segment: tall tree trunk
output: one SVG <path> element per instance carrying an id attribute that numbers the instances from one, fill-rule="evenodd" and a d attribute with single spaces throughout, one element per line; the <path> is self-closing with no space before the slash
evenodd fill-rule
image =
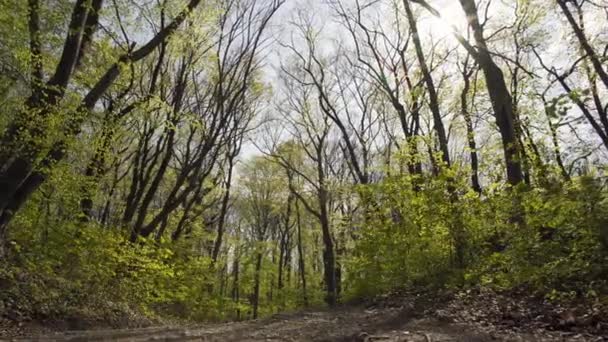
<path id="1" fill-rule="evenodd" d="M 300 211 L 297 200 L 295 204 L 296 212 L 296 222 L 298 242 L 297 241 L 298 257 L 298 264 L 299 272 L 301 280 L 302 288 L 302 296 L 304 307 L 308 306 L 307 286 L 306 281 L 306 277 L 305 258 L 302 238 L 301 223 L 301 218 Z"/>
<path id="2" fill-rule="evenodd" d="M 233 265 L 233 275 L 232 296 L 233 302 L 237 305 L 236 314 L 236 320 L 240 320 L 241 313 L 238 307 L 240 300 L 240 294 L 239 285 L 240 287 L 239 278 L 239 273 L 240 271 L 239 266 L 240 256 L 237 250 L 235 253 L 235 257 Z"/>
<path id="3" fill-rule="evenodd" d="M 468 98 L 470 90 L 470 78 L 472 75 L 472 71 L 467 70 L 468 62 L 468 56 L 464 65 L 464 69 L 462 73 L 464 85 L 460 95 L 461 109 L 461 113 L 465 122 L 470 158 L 471 168 L 471 185 L 474 191 L 478 193 L 483 192 L 479 181 L 479 164 L 475 136 L 475 132 L 473 127 L 473 123 L 469 109 Z"/>
<path id="4" fill-rule="evenodd" d="M 523 124 L 518 110 L 519 102 L 519 67 L 515 65 L 512 75 L 511 86 L 513 120 L 514 130 L 517 139 L 520 155 L 524 180 L 525 184 L 530 185 L 531 183 L 531 176 L 532 170 L 531 163 L 531 159 L 528 155 L 524 141 Z M 519 62 L 519 56 L 520 52 L 516 42 L 516 55 L 515 59 L 518 64 Z"/>
<path id="5" fill-rule="evenodd" d="M 523 181 L 523 175 L 518 143 L 514 125 L 513 102 L 505 81 L 503 72 L 500 68 L 493 60 L 487 46 L 483 33 L 483 29 L 478 18 L 477 7 L 474 0 L 459 0 L 468 20 L 469 25 L 473 32 L 477 47 L 474 52 L 473 56 L 480 66 L 484 74 L 494 113 L 501 136 L 506 165 L 507 177 L 508 182 L 512 185 L 517 185 Z"/>
<path id="6" fill-rule="evenodd" d="M 256 256 L 256 260 L 254 278 L 254 290 L 252 298 L 253 314 L 253 319 L 257 319 L 258 317 L 259 302 L 260 294 L 260 288 L 262 260 L 262 252 L 257 252 Z"/>
<path id="7" fill-rule="evenodd" d="M 337 303 L 336 273 L 335 266 L 335 256 L 333 243 L 330 231 L 329 219 L 322 214 L 321 224 L 324 248 L 323 252 L 324 274 L 326 289 L 327 292 L 325 300 L 328 305 L 333 306 Z"/>
<path id="8" fill-rule="evenodd" d="M 279 258 L 277 268 L 278 266 L 277 283 L 277 289 L 280 291 L 283 287 L 283 273 L 284 259 L 285 255 L 284 246 L 282 241 L 284 237 L 281 237 L 281 240 L 279 244 Z"/>
<path id="9" fill-rule="evenodd" d="M 24 144 L 20 139 L 22 128 L 31 113 L 35 113 L 37 120 L 43 120 L 52 113 L 63 98 L 73 73 L 82 57 L 84 47 L 91 38 L 85 35 L 93 33 L 97 23 L 87 19 L 88 14 L 95 16 L 94 7 L 101 8 L 101 0 L 94 1 L 92 6 L 86 6 L 85 0 L 78 0 L 74 6 L 63 50 L 54 74 L 44 87 L 41 96 L 31 96 L 26 102 L 26 112 L 16 117 L 0 140 L 5 148 L 0 154 L 0 244 L 4 241 L 7 227 L 14 214 L 19 210 L 31 195 L 47 179 L 47 172 L 66 156 L 67 142 L 62 140 L 54 143 L 49 152 L 45 154 L 43 147 L 33 141 L 28 141 Z M 190 0 L 184 10 L 180 12 L 170 24 L 162 29 L 153 37 L 138 49 L 124 55 L 105 72 L 83 99 L 78 109 L 70 115 L 64 127 L 65 135 L 69 137 L 76 136 L 80 131 L 82 123 L 101 97 L 113 84 L 120 74 L 120 65 L 138 62 L 147 56 L 178 29 L 180 25 L 202 0 Z M 47 132 L 35 125 L 24 130 L 33 138 L 39 138 Z M 42 154 L 41 163 L 36 162 Z"/>
<path id="10" fill-rule="evenodd" d="M 74 5 L 63 50 L 53 75 L 46 84 L 35 84 L 31 96 L 26 100 L 24 112 L 18 113 L 14 121 L 10 123 L 0 139 L 2 147 L 0 151 L 0 239 L 3 239 L 6 226 L 13 216 L 29 196 L 29 192 L 35 190 L 40 185 L 33 181 L 27 182 L 35 167 L 35 162 L 44 151 L 45 129 L 48 117 L 53 114 L 64 95 L 68 84 L 76 65 L 89 9 L 85 0 L 78 0 Z M 38 2 L 31 2 L 29 24 L 31 39 L 30 45 L 32 58 L 36 58 L 39 53 L 38 24 Z M 35 69 L 40 69 L 35 63 Z"/>
<path id="11" fill-rule="evenodd" d="M 561 150 L 559 141 L 558 136 L 557 128 L 552 121 L 552 114 L 550 109 L 551 107 L 543 95 L 541 99 L 542 99 L 544 106 L 544 110 L 547 121 L 550 131 L 553 149 L 554 156 L 562 175 L 565 181 L 569 182 L 571 179 L 570 175 L 565 166 L 561 154 Z"/>
<path id="12" fill-rule="evenodd" d="M 608 74 L 604 68 L 606 64 L 602 62 L 596 52 L 591 45 L 583 29 L 576 21 L 572 13 L 568 7 L 567 3 L 572 2 L 567 0 L 556 0 L 559 6 L 566 17 L 582 48 L 591 62 L 595 71 L 607 89 L 608 89 Z M 575 1 L 575 6 L 578 6 Z"/>
<path id="13" fill-rule="evenodd" d="M 225 224 L 230 198 L 230 192 L 232 180 L 232 176 L 234 163 L 234 156 L 229 156 L 228 161 L 229 165 L 227 177 L 225 184 L 225 191 L 222 200 L 218 221 L 216 239 L 215 237 L 214 246 L 212 252 L 212 261 L 214 264 L 217 260 L 222 243 L 225 226 Z"/>
<path id="14" fill-rule="evenodd" d="M 329 213 L 329 204 L 328 191 L 326 187 L 325 173 L 323 168 L 324 162 L 323 148 L 321 146 L 316 149 L 317 155 L 317 170 L 319 185 L 318 191 L 319 215 L 319 220 L 321 225 L 323 245 L 324 245 L 323 255 L 324 271 L 325 284 L 327 293 L 325 300 L 328 305 L 333 306 L 337 303 L 337 297 L 335 261 L 335 256 L 334 245 L 331 232 Z"/>
<path id="15" fill-rule="evenodd" d="M 291 191 L 288 196 L 287 201 L 285 216 L 283 226 L 284 224 L 283 230 L 280 231 L 280 239 L 279 244 L 280 252 L 278 270 L 278 281 L 277 286 L 279 291 L 283 290 L 284 284 L 284 269 L 286 265 L 286 259 L 288 259 L 287 255 L 289 254 L 289 247 L 290 225 L 292 209 L 292 204 L 294 200 L 294 195 Z"/>
<path id="16" fill-rule="evenodd" d="M 82 215 L 81 219 L 84 221 L 88 221 L 92 218 L 93 212 L 93 191 L 92 187 L 102 178 L 106 161 L 114 134 L 113 135 L 114 129 L 114 113 L 112 113 L 112 108 L 109 108 L 104 120 L 101 137 L 101 144 L 97 148 L 85 171 L 86 181 L 82 189 L 83 194 L 80 203 Z"/>
<path id="17" fill-rule="evenodd" d="M 416 53 L 421 70 L 427 89 L 429 96 L 429 105 L 433 118 L 434 128 L 438 138 L 439 144 L 439 148 L 442 154 L 441 158 L 446 167 L 451 167 L 450 160 L 447 137 L 440 112 L 438 95 L 431 73 L 426 61 L 422 47 L 418 31 L 416 20 L 410 6 L 409 0 L 405 0 L 403 1 L 409 26 L 411 31 Z"/>

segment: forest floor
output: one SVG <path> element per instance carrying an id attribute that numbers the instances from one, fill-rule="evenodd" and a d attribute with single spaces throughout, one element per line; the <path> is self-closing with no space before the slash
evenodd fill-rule
<path id="1" fill-rule="evenodd" d="M 396 295 L 380 297 L 368 302 L 340 306 L 336 308 L 315 311 L 309 310 L 275 315 L 269 318 L 239 322 L 198 325 L 185 325 L 112 330 L 104 329 L 45 333 L 39 329 L 36 334 L 25 326 L 17 336 L 8 337 L 4 340 L 23 341 L 196 341 L 359 341 L 363 342 L 380 341 L 388 342 L 405 341 L 413 342 L 470 341 L 608 341 L 608 317 L 604 307 L 580 305 L 567 307 L 547 303 L 543 301 L 531 302 L 529 297 L 515 299 L 510 296 L 481 291 L 470 291 L 465 293 L 445 295 Z"/>

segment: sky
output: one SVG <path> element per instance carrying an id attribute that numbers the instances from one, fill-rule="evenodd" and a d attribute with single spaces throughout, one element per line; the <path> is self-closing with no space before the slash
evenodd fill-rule
<path id="1" fill-rule="evenodd" d="M 314 16 L 315 23 L 323 32 L 323 36 L 328 39 L 324 44 L 328 46 L 332 44 L 331 39 L 347 41 L 351 39 L 336 21 L 335 16 L 325 0 L 287 0 L 275 16 L 269 31 L 269 37 L 268 49 L 264 52 L 265 68 L 264 76 L 266 82 L 276 88 L 279 84 L 279 75 L 281 63 L 289 53 L 281 47 L 279 42 L 289 42 L 294 30 L 292 23 L 299 10 L 305 15 Z M 457 46 L 457 42 L 453 36 L 454 26 L 466 30 L 466 20 L 460 4 L 457 0 L 429 0 L 429 4 L 440 12 L 442 18 L 436 18 L 418 5 L 414 4 L 413 8 L 419 16 L 418 20 L 419 30 L 423 36 L 432 35 L 433 39 L 444 40 L 451 46 Z M 243 144 L 241 155 L 243 161 L 253 156 L 262 154 L 257 147 L 264 145 L 261 139 L 268 134 L 264 131 L 254 134 L 250 141 Z M 389 0 L 379 0 L 380 5 L 389 3 Z M 341 0 L 345 4 L 351 3 L 355 0 Z M 374 0 L 358 0 L 362 3 Z"/>
<path id="2" fill-rule="evenodd" d="M 288 0 L 277 14 L 273 21 L 273 25 L 270 32 L 271 37 L 265 57 L 267 82 L 272 85 L 278 85 L 277 76 L 280 61 L 284 59 L 286 53 L 277 42 L 288 41 L 293 29 L 290 22 L 298 10 L 308 15 L 314 16 L 315 22 L 322 24 L 324 36 L 340 39 L 341 35 L 339 26 L 334 21 L 331 10 L 325 2 L 329 0 Z M 443 47 L 459 46 L 453 35 L 454 27 L 464 36 L 466 32 L 466 18 L 458 0 L 428 0 L 429 4 L 440 12 L 442 18 L 436 18 L 416 4 L 412 6 L 419 15 L 418 20 L 419 29 L 424 41 L 428 42 L 429 37 L 432 36 L 434 41 L 439 40 Z M 548 44 L 547 60 L 558 66 L 562 63 L 570 63 L 570 59 L 563 54 L 564 38 L 570 35 L 567 24 L 558 22 L 557 18 L 549 17 L 547 25 L 551 44 Z M 491 28 L 493 23 L 505 23 L 513 14 L 512 6 L 515 0 L 494 0 L 488 12 L 490 23 L 486 31 L 486 35 L 491 34 L 495 28 Z M 605 18 L 596 17 L 586 18 L 588 31 L 593 34 L 604 31 L 604 36 L 608 36 Z M 243 158 L 259 153 L 253 144 L 249 143 L 243 149 Z M 480 7 L 479 11 L 482 18 L 485 7 Z M 378 0 L 385 5 L 390 0 Z M 342 0 L 346 4 L 355 0 Z M 372 0 L 358 0 L 362 3 Z M 552 28 L 561 28 L 556 31 Z M 325 44 L 331 44 L 328 40 Z"/>

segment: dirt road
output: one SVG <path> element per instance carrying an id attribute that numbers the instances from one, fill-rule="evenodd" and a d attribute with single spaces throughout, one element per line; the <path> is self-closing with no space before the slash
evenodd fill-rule
<path id="1" fill-rule="evenodd" d="M 390 307 L 358 306 L 344 306 L 331 310 L 302 312 L 276 315 L 267 319 L 239 322 L 179 327 L 161 327 L 138 329 L 78 331 L 39 336 L 22 337 L 11 341 L 241 341 L 377 341 L 392 342 L 396 341 L 423 342 L 460 341 L 605 341 L 600 337 L 593 337 L 579 334 L 542 331 L 535 333 L 523 333 L 513 329 L 486 329 L 482 326 L 470 324 L 449 322 L 443 318 L 428 314 L 413 306 L 405 304 Z"/>

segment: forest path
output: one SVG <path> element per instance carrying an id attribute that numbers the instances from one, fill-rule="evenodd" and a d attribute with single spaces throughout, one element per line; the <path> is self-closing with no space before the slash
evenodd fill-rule
<path id="1" fill-rule="evenodd" d="M 23 337 L 13 341 L 325 341 L 330 342 L 345 341 L 424 342 L 457 341 L 591 341 L 581 336 L 565 335 L 554 332 L 542 331 L 535 333 L 520 333 L 515 329 L 489 330 L 477 325 L 454 323 L 430 313 L 422 306 L 405 303 L 398 303 L 393 305 L 367 306 L 341 306 L 337 308 L 320 311 L 307 311 L 285 314 L 278 314 L 266 319 L 238 322 L 176 327 L 159 327 L 135 329 L 78 331 L 59 333 L 36 337 Z M 591 339 L 598 342 L 602 339 Z"/>

